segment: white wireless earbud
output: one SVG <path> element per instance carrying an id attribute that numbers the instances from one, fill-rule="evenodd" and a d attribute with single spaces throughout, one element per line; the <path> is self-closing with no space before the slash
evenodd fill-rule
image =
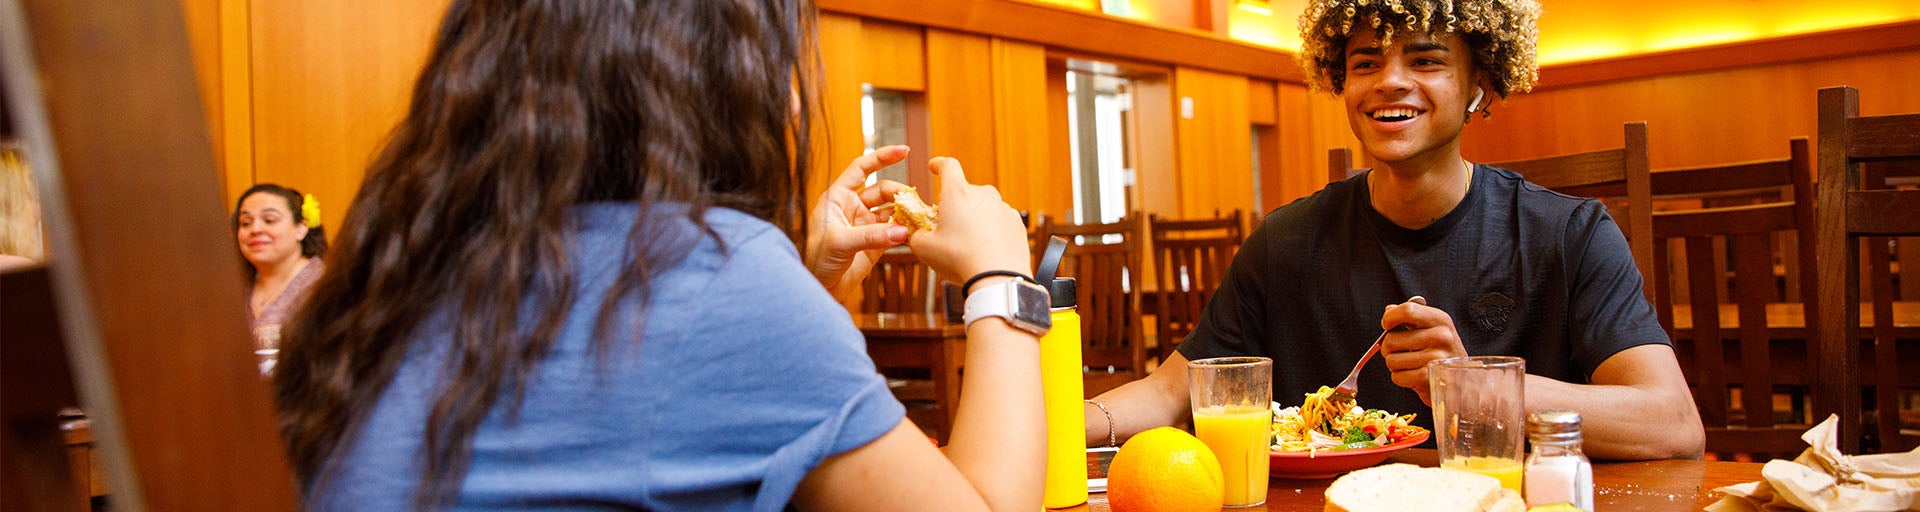
<path id="1" fill-rule="evenodd" d="M 1482 88 L 1476 87 L 1476 95 L 1466 108 L 1466 112 L 1470 114 L 1476 111 L 1480 102 L 1484 95 L 1484 89 Z"/>

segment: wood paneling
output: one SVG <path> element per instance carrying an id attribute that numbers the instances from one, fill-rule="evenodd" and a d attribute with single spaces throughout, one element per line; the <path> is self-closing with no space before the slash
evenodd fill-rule
<path id="1" fill-rule="evenodd" d="M 820 58 L 822 69 L 818 78 L 812 130 L 812 171 L 806 178 L 807 200 L 813 202 L 852 160 L 863 154 L 865 147 L 860 109 L 863 61 L 866 55 L 863 51 L 862 22 L 860 18 L 822 13 L 817 23 Z M 913 148 L 912 158 L 924 159 L 927 155 L 924 148 Z"/>
<path id="2" fill-rule="evenodd" d="M 1815 133 L 1815 91 L 1818 87 L 1845 84 L 1868 90 L 1906 90 L 1920 81 L 1920 50 L 1628 80 L 1517 95 L 1508 101 L 1495 104 L 1492 118 L 1475 118 L 1466 130 L 1463 151 L 1471 161 L 1496 161 L 1575 152 L 1617 144 L 1618 125 L 1629 121 L 1648 120 L 1652 166 L 1657 169 L 1767 158 L 1778 154 L 1778 141 Z M 1920 95 L 1885 94 L 1863 97 L 1863 113 L 1920 111 Z"/>
<path id="3" fill-rule="evenodd" d="M 1255 125 L 1270 126 L 1277 123 L 1279 114 L 1277 103 L 1277 85 L 1274 81 L 1255 79 L 1250 79 L 1248 85 L 1248 114 L 1250 122 Z"/>
<path id="4" fill-rule="evenodd" d="M 1092 12 L 1064 9 L 1016 0 L 947 0 L 932 2 L 917 0 L 822 0 L 818 3 L 821 10 L 963 32 L 1034 42 L 1052 48 L 1152 62 L 1175 63 L 1244 76 L 1300 83 L 1301 71 L 1290 53 L 1238 41 L 1196 30 L 1173 28 Z M 1176 19 L 1159 22 L 1179 26 Z"/>
<path id="5" fill-rule="evenodd" d="M 0 34 L 30 38 L 37 73 L 9 70 L 7 88 L 15 100 L 34 97 L 35 104 L 16 104 L 29 121 L 19 127 L 35 170 L 45 176 L 43 206 L 52 252 L 62 258 L 50 268 L 66 350 L 108 472 L 116 510 L 292 510 L 297 505 L 266 383 L 259 378 L 245 324 L 242 275 L 219 248 L 232 246 L 179 1 L 171 0 L 120 1 L 34 0 L 24 2 L 25 16 L 0 15 L 0 26 L 31 19 L 32 27 L 0 27 Z M 0 60 L 10 66 L 27 63 L 25 54 L 11 53 Z M 25 77 L 38 77 L 35 91 Z"/>
<path id="6" fill-rule="evenodd" d="M 927 96 L 932 149 L 918 154 L 923 158 L 947 156 L 959 159 L 972 183 L 995 184 L 998 176 L 995 127 L 992 115 L 981 115 L 982 111 L 990 112 L 994 104 L 993 59 L 990 37 L 929 28 L 927 32 Z"/>
<path id="7" fill-rule="evenodd" d="M 1249 119 L 1248 80 L 1244 77 L 1182 67 L 1175 70 L 1174 81 L 1178 113 L 1176 124 L 1179 208 L 1174 213 L 1184 218 L 1201 218 L 1236 209 L 1254 209 L 1252 187 L 1251 123 Z M 1186 116 L 1186 106 L 1190 99 L 1192 117 Z"/>
<path id="8" fill-rule="evenodd" d="M 1876 26 L 1847 29 L 1637 55 L 1593 61 L 1546 66 L 1541 71 L 1540 90 L 1592 84 L 1611 81 L 1637 79 L 1759 65 L 1778 65 L 1798 62 L 1904 50 L 1920 49 L 1920 21 L 1910 21 Z"/>
<path id="9" fill-rule="evenodd" d="M 220 32 L 219 32 L 221 0 L 179 0 L 181 5 L 201 103 L 209 134 L 219 134 L 222 129 L 222 117 L 219 92 L 221 88 Z M 219 136 L 210 137 L 216 161 L 223 155 Z"/>
<path id="10" fill-rule="evenodd" d="M 1072 205 L 1071 168 L 1053 166 L 1052 116 L 1066 116 L 1066 110 L 1049 110 L 1047 64 L 1044 48 L 1037 45 L 995 38 L 991 40 L 996 160 L 998 187 L 1005 201 L 1016 208 L 1046 212 L 1063 212 Z"/>
<path id="11" fill-rule="evenodd" d="M 1277 88 L 1281 150 L 1282 182 L 1278 195 L 1263 194 L 1262 211 L 1267 211 L 1320 190 L 1328 182 L 1327 153 L 1330 149 L 1344 147 L 1358 151 L 1360 147 L 1346 120 L 1345 108 L 1337 97 L 1324 93 L 1311 91 L 1302 85 L 1280 83 Z"/>
<path id="12" fill-rule="evenodd" d="M 861 49 L 863 54 L 853 57 L 860 67 L 862 80 L 878 88 L 908 91 L 924 91 L 926 86 L 924 31 L 920 26 L 863 20 L 860 25 Z"/>
<path id="13" fill-rule="evenodd" d="M 1176 140 L 1177 101 L 1171 75 L 1133 78 L 1133 99 L 1131 143 L 1137 157 L 1135 168 L 1136 180 L 1129 199 L 1130 206 L 1139 211 L 1172 215 L 1180 211 L 1179 194 L 1179 145 Z"/>
<path id="14" fill-rule="evenodd" d="M 250 0 L 221 0 L 217 24 L 219 88 L 216 97 L 206 99 L 209 105 L 218 105 L 220 120 L 217 131 L 210 130 L 220 152 L 216 158 L 222 174 L 225 204 L 235 204 L 240 194 L 254 183 L 251 61 Z M 205 28 L 189 24 L 190 31 Z"/>
<path id="15" fill-rule="evenodd" d="M 339 226 L 349 201 L 354 197 L 366 167 L 395 124 L 404 116 L 413 82 L 423 66 L 446 1 L 392 2 L 365 0 L 333 2 L 257 1 L 250 7 L 250 67 L 254 181 L 279 183 L 316 195 L 322 204 L 325 225 Z"/>

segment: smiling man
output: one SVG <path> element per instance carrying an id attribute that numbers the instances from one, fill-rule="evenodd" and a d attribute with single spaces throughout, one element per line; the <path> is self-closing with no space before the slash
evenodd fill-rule
<path id="1" fill-rule="evenodd" d="M 1506 169 L 1473 164 L 1461 156 L 1460 139 L 1473 114 L 1484 115 L 1492 100 L 1530 89 L 1538 77 L 1534 53 L 1539 5 L 1532 0 L 1315 0 L 1301 16 L 1302 58 L 1311 86 L 1341 96 L 1351 128 L 1378 167 L 1275 210 L 1248 239 L 1192 335 L 1150 376 L 1097 397 L 1087 408 L 1087 440 L 1094 446 L 1155 426 L 1184 423 L 1188 416 L 1187 360 L 1253 354 L 1274 359 L 1274 400 L 1296 406 L 1304 394 L 1338 383 L 1384 328 L 1404 327 L 1385 336 L 1380 359 L 1361 372 L 1359 405 L 1401 413 L 1420 413 L 1419 424 L 1431 427 L 1430 396 L 1424 366 L 1429 360 L 1468 355 L 1513 355 L 1527 359 L 1526 407 L 1575 409 L 1585 417 L 1585 452 L 1599 459 L 1697 458 L 1703 450 L 1704 432 L 1669 341 L 1656 319 L 1621 231 L 1599 202 L 1551 192 Z"/>

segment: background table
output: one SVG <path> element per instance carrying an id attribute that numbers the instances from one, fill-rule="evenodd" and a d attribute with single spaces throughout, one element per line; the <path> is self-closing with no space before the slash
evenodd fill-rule
<path id="1" fill-rule="evenodd" d="M 930 371 L 935 400 L 935 407 L 944 424 L 939 427 L 944 434 L 952 423 L 960 387 L 959 373 L 965 352 L 965 327 L 963 323 L 947 321 L 943 314 L 927 313 L 861 313 L 853 315 L 854 322 L 866 338 L 869 355 L 879 368 L 926 368 Z"/>

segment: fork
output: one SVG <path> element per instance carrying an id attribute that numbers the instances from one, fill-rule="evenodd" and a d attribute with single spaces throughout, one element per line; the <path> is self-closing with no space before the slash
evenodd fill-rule
<path id="1" fill-rule="evenodd" d="M 1379 352 L 1381 344 L 1387 334 L 1405 328 L 1404 324 L 1384 331 L 1376 339 L 1355 365 L 1347 376 L 1334 390 L 1328 401 L 1335 403 L 1353 403 L 1357 394 L 1357 381 L 1361 371 L 1371 358 Z M 1409 298 L 1407 302 L 1427 305 L 1425 298 L 1417 295 Z"/>

